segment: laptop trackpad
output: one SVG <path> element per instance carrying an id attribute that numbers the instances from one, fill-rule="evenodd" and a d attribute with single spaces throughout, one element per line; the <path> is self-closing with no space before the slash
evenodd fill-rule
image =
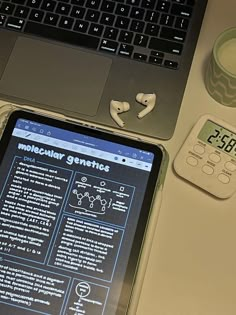
<path id="1" fill-rule="evenodd" d="M 74 49 L 27 38 L 19 37 L 16 43 L 0 82 L 0 91 L 5 94 L 14 96 L 23 99 L 75 112 L 86 115 L 92 116 L 96 114 L 105 83 L 108 75 L 111 64 L 111 59 Z"/>

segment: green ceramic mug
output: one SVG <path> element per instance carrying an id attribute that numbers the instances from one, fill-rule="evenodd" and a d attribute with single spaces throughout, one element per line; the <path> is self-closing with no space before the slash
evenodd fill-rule
<path id="1" fill-rule="evenodd" d="M 211 56 L 210 61 L 207 68 L 205 79 L 205 84 L 209 94 L 218 102 L 224 105 L 232 107 L 236 107 L 236 27 L 228 29 L 219 35 L 214 44 L 213 50 Z"/>

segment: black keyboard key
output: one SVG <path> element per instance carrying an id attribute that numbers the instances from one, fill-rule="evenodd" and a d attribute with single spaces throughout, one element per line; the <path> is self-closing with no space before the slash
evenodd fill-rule
<path id="1" fill-rule="evenodd" d="M 150 56 L 148 61 L 150 61 L 148 62 L 156 65 L 162 65 L 163 59 L 161 58 L 156 57 L 152 56 Z"/>
<path id="2" fill-rule="evenodd" d="M 99 8 L 100 2 L 100 0 L 87 0 L 86 3 L 86 7 L 93 9 L 95 9 L 95 10 Z"/>
<path id="3" fill-rule="evenodd" d="M 140 20 L 143 20 L 144 15 L 145 11 L 145 10 L 141 8 L 137 8 L 135 7 L 133 8 L 132 8 L 130 16 L 132 18 Z"/>
<path id="4" fill-rule="evenodd" d="M 163 60 L 164 56 L 164 53 L 156 51 L 151 51 L 151 55 L 155 57 L 162 58 Z"/>
<path id="5" fill-rule="evenodd" d="M 175 27 L 178 28 L 179 28 L 183 30 L 187 30 L 189 24 L 189 20 L 184 18 L 178 17 L 177 18 L 175 23 Z"/>
<path id="6" fill-rule="evenodd" d="M 182 53 L 183 45 L 183 44 L 166 40 L 156 38 L 152 37 L 150 40 L 149 46 L 147 46 L 151 49 L 163 52 L 179 55 Z"/>
<path id="7" fill-rule="evenodd" d="M 54 24 L 54 27 L 57 23 L 59 19 L 59 15 L 57 15 L 53 13 L 47 13 L 44 20 L 44 23 L 48 24 L 53 26 Z"/>
<path id="8" fill-rule="evenodd" d="M 39 7 L 41 4 L 42 0 L 28 0 L 27 2 L 27 6 L 29 6 L 35 8 L 39 8 Z"/>
<path id="9" fill-rule="evenodd" d="M 159 25 L 155 24 L 153 24 L 147 23 L 146 29 L 145 30 L 145 34 L 153 36 L 158 36 L 159 30 L 160 29 Z"/>
<path id="10" fill-rule="evenodd" d="M 129 5 L 135 6 L 139 6 L 141 0 L 126 0 L 126 3 Z"/>
<path id="11" fill-rule="evenodd" d="M 58 29 L 54 27 L 46 25 L 39 24 L 34 22 L 26 22 L 25 32 L 28 33 L 45 37 L 45 38 L 49 38 L 60 41 L 63 37 L 63 41 L 67 43 L 76 45 L 80 45 L 87 48 L 93 49 L 97 49 L 97 48 L 99 44 L 99 38 L 85 34 L 70 31 L 62 29 L 58 33 Z"/>
<path id="12" fill-rule="evenodd" d="M 111 14 L 107 13 L 103 13 L 101 19 L 100 18 L 100 23 L 105 25 L 112 26 L 114 22 L 115 18 L 115 16 Z"/>
<path id="13" fill-rule="evenodd" d="M 77 6 L 73 6 L 72 10 L 70 15 L 73 17 L 77 18 L 78 19 L 82 19 L 85 13 L 85 8 L 84 8 Z"/>
<path id="14" fill-rule="evenodd" d="M 108 39 L 103 39 L 100 46 L 100 50 L 105 51 L 112 53 L 116 53 L 118 47 L 118 43 L 114 41 L 106 40 Z"/>
<path id="15" fill-rule="evenodd" d="M 160 24 L 167 26 L 172 27 L 175 17 L 172 15 L 167 14 L 163 14 L 161 15 Z"/>
<path id="16" fill-rule="evenodd" d="M 180 4 L 173 3 L 171 10 L 171 13 L 175 15 L 177 15 L 188 18 L 191 17 L 192 13 L 192 7 L 183 5 L 178 5 Z"/>
<path id="17" fill-rule="evenodd" d="M 71 3 L 74 5 L 82 6 L 83 7 L 85 3 L 85 0 L 71 0 Z"/>
<path id="18" fill-rule="evenodd" d="M 17 18 L 13 17 L 9 17 L 7 20 L 6 25 L 8 28 L 17 30 L 21 30 L 23 28 L 25 21 L 22 19 Z"/>
<path id="19" fill-rule="evenodd" d="M 125 31 L 121 31 L 120 33 L 119 40 L 121 42 L 127 43 L 131 43 L 134 35 L 132 32 Z"/>
<path id="20" fill-rule="evenodd" d="M 128 16 L 130 11 L 130 6 L 122 4 L 117 4 L 117 6 L 115 12 L 118 15 L 124 16 Z"/>
<path id="21" fill-rule="evenodd" d="M 56 6 L 56 4 L 57 2 L 53 0 L 44 0 L 41 7 L 43 10 L 49 11 L 53 12 Z"/>
<path id="22" fill-rule="evenodd" d="M 115 2 L 111 1 L 106 1 L 106 0 L 102 2 L 101 11 L 106 11 L 104 12 L 112 13 L 114 10 L 115 6 Z"/>
<path id="23" fill-rule="evenodd" d="M 154 8 L 156 1 L 157 0 L 142 0 L 141 7 L 142 7 L 146 9 L 154 9 Z"/>
<path id="24" fill-rule="evenodd" d="M 71 14 L 70 15 L 75 18 L 78 19 L 82 19 L 85 13 L 85 8 L 81 8 L 81 7 L 74 6 L 71 11 Z"/>
<path id="25" fill-rule="evenodd" d="M 147 11 L 145 18 L 145 21 L 152 23 L 158 23 L 159 15 L 159 13 L 155 11 Z"/>
<path id="26" fill-rule="evenodd" d="M 63 16 L 62 16 L 59 22 L 59 27 L 61 27 L 69 30 L 70 29 L 72 28 L 74 21 L 74 19 L 69 17 Z"/>
<path id="27" fill-rule="evenodd" d="M 131 57 L 132 53 L 133 53 L 134 47 L 132 45 L 124 44 L 123 43 L 120 45 L 119 52 L 118 51 L 119 55 L 121 55 L 127 57 Z"/>
<path id="28" fill-rule="evenodd" d="M 110 39 L 112 40 L 116 40 L 117 36 L 119 32 L 118 29 L 111 27 L 106 27 L 104 34 L 104 38 Z"/>
<path id="29" fill-rule="evenodd" d="M 32 9 L 30 14 L 29 19 L 34 21 L 37 22 L 41 22 L 44 16 L 44 12 L 39 10 L 33 9 Z"/>
<path id="30" fill-rule="evenodd" d="M 177 69 L 178 67 L 178 62 L 173 61 L 169 60 L 165 60 L 164 62 L 164 66 L 165 66 L 172 69 Z"/>
<path id="31" fill-rule="evenodd" d="M 148 40 L 148 36 L 147 36 L 140 34 L 136 34 L 134 41 L 134 45 L 140 46 L 142 47 L 146 47 L 147 45 Z"/>
<path id="32" fill-rule="evenodd" d="M 147 55 L 139 53 L 134 53 L 133 58 L 136 60 L 142 61 L 146 61 L 147 59 Z"/>
<path id="33" fill-rule="evenodd" d="M 196 1 L 197 0 L 187 0 L 187 3 L 185 4 L 192 6 L 194 6 Z"/>
<path id="34" fill-rule="evenodd" d="M 160 37 L 163 38 L 170 40 L 178 41 L 179 42 L 185 42 L 186 32 L 179 30 L 171 28 L 166 27 L 162 27 L 160 34 Z"/>
<path id="35" fill-rule="evenodd" d="M 75 24 L 74 29 L 75 30 L 79 32 L 86 33 L 87 29 L 88 29 L 89 23 L 86 21 L 81 20 L 77 20 Z"/>
<path id="36" fill-rule="evenodd" d="M 119 28 L 126 29 L 128 29 L 130 21 L 131 20 L 125 17 L 118 16 L 116 20 L 115 26 Z"/>
<path id="37" fill-rule="evenodd" d="M 70 11 L 71 7 L 70 5 L 65 3 L 59 2 L 58 2 L 56 10 L 56 13 L 66 15 L 68 15 Z"/>
<path id="38" fill-rule="evenodd" d="M 0 13 L 7 14 L 11 15 L 13 12 L 15 8 L 15 5 L 10 3 L 4 2 L 1 4 L 0 11 Z"/>
<path id="39" fill-rule="evenodd" d="M 15 11 L 14 16 L 21 18 L 27 18 L 29 12 L 29 8 L 22 6 L 17 6 L 17 7 Z"/>
<path id="40" fill-rule="evenodd" d="M 93 10 L 89 9 L 86 14 L 85 19 L 92 22 L 98 22 L 100 16 L 100 12 L 98 11 Z"/>
<path id="41" fill-rule="evenodd" d="M 165 13 L 169 12 L 171 2 L 170 4 L 170 1 L 158 1 L 157 6 L 157 10 L 163 12 L 167 12 Z"/>
<path id="42" fill-rule="evenodd" d="M 185 4 L 185 0 L 174 0 L 172 1 L 180 4 Z"/>
<path id="43" fill-rule="evenodd" d="M 6 19 L 6 16 L 2 14 L 0 14 L 0 26 L 3 26 Z"/>
<path id="44" fill-rule="evenodd" d="M 141 21 L 136 20 L 132 20 L 130 28 L 130 30 L 135 32 L 142 33 L 144 29 L 145 23 Z"/>
<path id="45" fill-rule="evenodd" d="M 99 24 L 91 23 L 89 30 L 89 34 L 97 36 L 101 36 L 102 33 L 104 28 L 103 26 Z"/>

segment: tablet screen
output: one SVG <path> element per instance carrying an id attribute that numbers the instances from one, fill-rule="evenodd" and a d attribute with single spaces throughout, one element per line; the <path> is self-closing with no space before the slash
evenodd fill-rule
<path id="1" fill-rule="evenodd" d="M 1 314 L 28 315 L 38 314 L 49 315 L 105 315 L 126 314 L 147 224 L 152 200 L 162 160 L 162 152 L 159 147 L 46 117 L 22 111 L 15 111 L 9 119 L 0 143 L 0 306 Z"/>

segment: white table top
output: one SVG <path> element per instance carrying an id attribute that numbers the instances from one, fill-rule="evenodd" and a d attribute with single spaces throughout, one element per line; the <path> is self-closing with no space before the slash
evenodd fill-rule
<path id="1" fill-rule="evenodd" d="M 204 84 L 204 76 L 206 65 L 216 37 L 227 28 L 236 26 L 236 0 L 208 0 L 208 4 L 191 70 L 175 132 L 171 140 L 162 142 L 171 156 L 165 183 L 162 202 L 157 227 L 155 232 L 148 264 L 137 311 L 137 315 L 236 315 L 236 301 L 235 297 L 236 287 L 236 194 L 228 200 L 218 200 L 211 197 L 207 194 L 183 181 L 175 175 L 172 169 L 172 162 L 177 152 L 193 125 L 202 114 L 211 113 L 227 121 L 232 124 L 236 125 L 236 108 L 229 108 L 219 104 L 207 94 Z"/>
<path id="2" fill-rule="evenodd" d="M 209 0 L 188 82 L 185 93 L 175 133 L 172 139 L 163 143 L 170 154 L 170 162 L 165 183 L 163 199 L 145 278 L 140 298 L 137 315 L 236 315 L 236 249 L 236 194 L 228 200 L 217 200 L 196 188 L 188 184 L 176 176 L 172 169 L 172 162 L 178 150 L 194 124 L 202 114 L 211 113 L 236 126 L 236 108 L 231 108 L 221 105 L 209 96 L 204 85 L 204 76 L 206 65 L 216 37 L 227 28 L 236 26 L 236 0 Z"/>

